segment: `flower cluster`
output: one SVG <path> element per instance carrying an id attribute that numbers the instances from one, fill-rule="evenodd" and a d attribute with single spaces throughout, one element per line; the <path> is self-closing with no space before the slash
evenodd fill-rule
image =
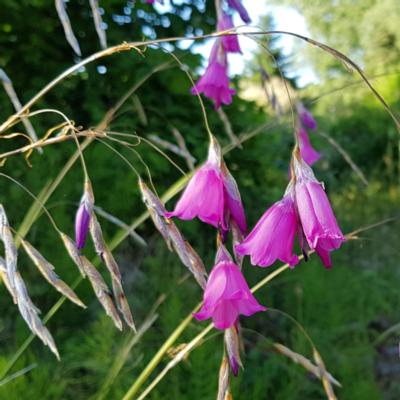
<path id="1" fill-rule="evenodd" d="M 294 239 L 297 235 L 301 249 L 305 257 L 308 257 L 309 250 L 316 251 L 326 268 L 332 267 L 330 252 L 338 248 L 345 239 L 339 227 L 322 184 L 317 181 L 311 168 L 302 158 L 299 151 L 295 151 L 292 162 L 292 177 L 283 199 L 277 202 L 267 210 L 252 231 L 242 243 L 236 246 L 236 251 L 243 255 L 250 255 L 252 264 L 264 267 L 270 266 L 278 259 L 293 267 L 299 261 L 297 256 L 293 254 Z"/>
<path id="2" fill-rule="evenodd" d="M 222 157 L 220 147 L 215 138 L 211 139 L 207 161 L 193 176 L 173 211 L 165 213 L 166 218 L 177 217 L 184 220 L 196 218 L 219 229 L 221 233 L 219 248 L 214 267 L 209 277 L 205 291 L 202 309 L 194 316 L 200 320 L 212 318 L 216 329 L 228 329 L 235 324 L 240 314 L 247 316 L 266 309 L 254 300 L 239 266 L 233 262 L 229 254 L 221 242 L 226 239 L 226 234 L 235 223 L 243 234 L 247 231 L 244 210 L 236 183 L 227 168 Z M 332 267 L 330 253 L 339 247 L 345 239 L 339 227 L 322 184 L 317 181 L 311 168 L 302 158 L 300 149 L 296 146 L 292 161 L 292 176 L 283 198 L 266 211 L 249 235 L 234 248 L 238 255 L 249 255 L 252 264 L 264 267 L 271 266 L 277 259 L 293 267 L 300 261 L 294 251 L 294 242 L 297 235 L 303 255 L 307 258 L 310 251 L 316 251 L 326 268 Z"/>
<path id="3" fill-rule="evenodd" d="M 208 65 L 204 74 L 192 89 L 192 94 L 196 94 L 202 93 L 207 97 L 213 100 L 217 109 L 223 104 L 229 105 L 232 101 L 232 96 L 236 91 L 229 86 L 228 68 L 227 53 L 241 53 L 241 50 L 237 35 L 226 35 L 217 38 L 212 48 Z M 220 31 L 228 31 L 235 27 L 231 15 L 227 13 L 222 9 L 216 11 L 218 15 L 217 28 Z M 237 11 L 244 22 L 248 24 L 251 20 L 246 10 L 243 6 L 240 0 L 227 0 L 229 9 Z"/>

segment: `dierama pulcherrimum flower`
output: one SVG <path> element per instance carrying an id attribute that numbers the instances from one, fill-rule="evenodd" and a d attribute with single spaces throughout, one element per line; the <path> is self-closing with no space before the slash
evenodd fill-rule
<path id="1" fill-rule="evenodd" d="M 212 48 L 208 66 L 204 74 L 191 90 L 192 94 L 202 93 L 207 97 L 213 100 L 216 108 L 220 108 L 221 104 L 231 104 L 233 95 L 235 94 L 235 90 L 229 87 L 229 79 L 227 73 L 227 58 L 226 53 L 222 44 L 222 40 L 218 38 Z"/>
<path id="2" fill-rule="evenodd" d="M 293 159 L 295 178 L 295 194 L 296 206 L 303 233 L 309 247 L 315 250 L 327 268 L 332 267 L 330 252 L 339 248 L 345 239 L 338 225 L 327 196 L 321 183 L 317 181 L 311 168 L 303 161 L 299 155 L 295 153 Z"/>
<path id="3" fill-rule="evenodd" d="M 283 198 L 271 206 L 264 214 L 250 233 L 241 244 L 235 246 L 236 251 L 242 255 L 249 255 L 251 258 L 251 264 L 263 267 L 267 267 L 273 264 L 277 259 L 294 267 L 299 261 L 297 255 L 293 254 L 293 247 L 294 241 L 297 231 L 297 219 L 294 200 L 294 188 L 292 183 L 290 183 Z"/>
<path id="4" fill-rule="evenodd" d="M 93 210 L 94 200 L 93 192 L 91 186 L 90 181 L 86 181 L 85 183 L 83 195 L 81 199 L 80 205 L 76 214 L 75 221 L 75 240 L 77 248 L 80 250 L 84 248 L 89 229 L 91 214 Z"/>
<path id="5" fill-rule="evenodd" d="M 297 107 L 300 120 L 303 126 L 307 128 L 312 130 L 316 130 L 317 126 L 316 120 L 314 118 L 310 112 L 310 111 L 305 108 L 302 103 L 299 103 Z"/>
<path id="6" fill-rule="evenodd" d="M 246 224 L 244 211 L 239 192 L 235 181 L 229 172 L 222 158 L 221 149 L 215 138 L 212 138 L 210 144 L 208 158 L 205 164 L 195 173 L 175 207 L 174 211 L 165 214 L 166 218 L 177 217 L 183 220 L 190 220 L 197 217 L 204 222 L 212 225 L 225 231 L 229 231 L 229 221 L 231 217 L 234 220 L 242 232 L 246 232 Z"/>
<path id="7" fill-rule="evenodd" d="M 306 129 L 302 127 L 298 130 L 299 144 L 300 152 L 303 159 L 309 166 L 311 166 L 317 161 L 318 161 L 321 156 L 312 146 L 310 140 L 309 136 Z"/>
<path id="8" fill-rule="evenodd" d="M 225 52 L 237 53 L 241 53 L 241 51 L 237 35 L 228 35 L 221 37 L 222 42 Z M 234 26 L 231 16 L 222 12 L 217 25 L 218 30 L 222 31 L 231 30 Z"/>
<path id="9" fill-rule="evenodd" d="M 251 22 L 251 20 L 247 11 L 243 5 L 242 6 L 241 0 L 227 0 L 228 4 L 230 7 L 238 12 L 242 20 L 247 24 Z"/>
<path id="10" fill-rule="evenodd" d="M 216 258 L 216 264 L 213 268 L 209 277 L 203 298 L 203 305 L 199 312 L 193 315 L 198 320 L 204 320 L 212 318 L 215 328 L 223 330 L 232 327 L 235 323 L 240 315 L 250 316 L 257 312 L 266 310 L 266 308 L 260 305 L 252 294 L 246 281 L 239 267 L 232 261 L 225 248 L 221 245 Z"/>

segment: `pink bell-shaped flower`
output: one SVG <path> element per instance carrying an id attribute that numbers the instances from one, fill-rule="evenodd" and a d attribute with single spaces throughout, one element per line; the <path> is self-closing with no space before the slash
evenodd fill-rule
<path id="1" fill-rule="evenodd" d="M 238 37 L 237 35 L 228 35 L 221 37 L 222 44 L 225 52 L 236 53 L 241 53 Z M 232 29 L 234 26 L 231 16 L 222 12 L 221 11 L 221 15 L 218 21 L 217 27 L 219 31 L 224 31 Z"/>
<path id="2" fill-rule="evenodd" d="M 221 40 L 219 37 L 213 46 L 209 60 L 209 63 L 204 74 L 191 90 L 192 94 L 202 93 L 207 97 L 213 100 L 217 109 L 223 104 L 231 104 L 233 95 L 235 94 L 235 90 L 229 87 L 229 79 L 227 73 L 227 57 Z"/>
<path id="3" fill-rule="evenodd" d="M 209 277 L 204 294 L 203 304 L 200 310 L 193 316 L 198 320 L 204 320 L 212 318 L 215 328 L 223 330 L 229 328 L 234 325 L 240 315 L 250 316 L 257 312 L 266 310 L 266 308 L 260 305 L 252 294 L 246 281 L 239 267 L 234 263 L 222 244 L 216 258 L 216 264 L 213 268 Z"/>
<path id="4" fill-rule="evenodd" d="M 303 233 L 309 247 L 315 250 L 327 268 L 332 266 L 330 256 L 330 252 L 339 248 L 345 239 L 338 225 L 334 214 L 322 184 L 317 181 L 311 168 L 297 154 L 293 158 L 295 177 L 295 196 L 296 206 Z"/>
<path id="5" fill-rule="evenodd" d="M 293 254 L 293 247 L 294 241 L 297 231 L 297 219 L 294 200 L 294 189 L 292 183 L 290 183 L 283 198 L 271 206 L 264 214 L 250 233 L 243 242 L 235 246 L 236 251 L 242 255 L 249 255 L 251 258 L 251 264 L 263 267 L 267 267 L 271 265 L 278 259 L 283 262 L 288 264 L 292 267 L 296 265 L 299 261 L 297 255 Z"/>
<path id="6" fill-rule="evenodd" d="M 202 221 L 228 232 L 230 217 L 234 220 L 243 234 L 246 230 L 246 223 L 244 211 L 237 185 L 234 179 L 228 170 L 222 158 L 221 150 L 219 145 L 214 137 L 210 144 L 208 158 L 205 164 L 194 174 L 184 192 L 175 207 L 174 211 L 165 214 L 166 218 L 177 217 L 183 220 L 190 220 L 197 217 Z"/>

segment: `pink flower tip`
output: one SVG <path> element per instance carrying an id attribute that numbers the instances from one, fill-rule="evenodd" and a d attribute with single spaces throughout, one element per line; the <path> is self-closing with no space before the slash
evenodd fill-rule
<path id="1" fill-rule="evenodd" d="M 242 0 L 228 0 L 228 4 L 230 7 L 238 12 L 242 20 L 247 24 L 251 22 L 251 20 L 248 13 L 246 9 L 243 5 L 241 1 Z"/>
<path id="2" fill-rule="evenodd" d="M 250 316 L 257 312 L 264 311 L 267 309 L 260 305 L 252 294 L 244 277 L 238 266 L 232 262 L 228 261 L 224 261 L 218 263 L 214 266 L 208 279 L 204 294 L 202 307 L 199 312 L 192 315 L 198 320 L 204 320 L 212 318 L 215 328 L 222 330 L 227 329 L 234 325 L 239 315 Z"/>
<path id="3" fill-rule="evenodd" d="M 305 128 L 301 127 L 298 132 L 299 136 L 299 146 L 301 155 L 304 161 L 310 166 L 311 166 L 317 161 L 320 159 L 321 155 L 312 147 L 309 136 Z"/>
<path id="4" fill-rule="evenodd" d="M 233 375 L 236 377 L 238 376 L 239 370 L 239 365 L 238 361 L 237 361 L 235 356 L 229 356 L 229 361 Z"/>
<path id="5" fill-rule="evenodd" d="M 314 131 L 317 129 L 317 123 L 310 111 L 307 109 L 301 104 L 299 105 L 298 106 L 298 114 L 301 122 L 303 126 Z"/>
<path id="6" fill-rule="evenodd" d="M 237 35 L 227 35 L 221 37 L 223 47 L 226 52 L 237 53 L 241 53 L 238 37 Z M 221 17 L 219 18 L 218 22 L 217 27 L 219 31 L 226 31 L 234 28 L 234 23 L 233 25 L 232 17 L 227 14 L 223 13 Z"/>
<path id="7" fill-rule="evenodd" d="M 75 240 L 77 248 L 80 250 L 84 248 L 87 236 L 89 230 L 90 218 L 90 213 L 84 201 L 82 201 L 78 209 L 75 220 Z"/>

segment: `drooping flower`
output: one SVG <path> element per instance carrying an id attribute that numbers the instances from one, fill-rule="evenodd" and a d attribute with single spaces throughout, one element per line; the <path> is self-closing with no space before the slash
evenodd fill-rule
<path id="1" fill-rule="evenodd" d="M 237 53 L 241 53 L 238 37 L 237 35 L 228 35 L 221 37 L 223 47 L 226 52 Z M 231 16 L 227 14 L 222 12 L 217 25 L 218 30 L 222 31 L 231 30 L 234 26 Z"/>
<path id="2" fill-rule="evenodd" d="M 332 266 L 330 256 L 330 252 L 339 248 L 345 239 L 337 223 L 335 216 L 323 187 L 321 183 L 317 181 L 312 170 L 300 157 L 295 155 L 293 160 L 294 164 L 295 178 L 295 194 L 296 206 L 303 233 L 309 247 L 315 250 L 327 268 Z"/>
<path id="3" fill-rule="evenodd" d="M 309 136 L 306 129 L 302 127 L 301 127 L 298 132 L 300 153 L 303 159 L 309 166 L 311 166 L 317 161 L 318 161 L 321 156 L 312 146 L 310 140 Z"/>
<path id="4" fill-rule="evenodd" d="M 271 265 L 278 259 L 283 262 L 288 264 L 292 267 L 296 265 L 299 261 L 297 255 L 293 254 L 293 247 L 294 241 L 297 231 L 297 219 L 294 201 L 294 189 L 292 183 L 290 183 L 283 198 L 271 206 L 264 214 L 250 233 L 241 244 L 235 246 L 236 251 L 242 255 L 249 255 L 251 258 L 251 264 L 263 267 L 267 267 Z"/>
<path id="5" fill-rule="evenodd" d="M 94 198 L 90 182 L 86 180 L 85 184 L 84 191 L 75 219 L 75 237 L 76 247 L 80 250 L 84 248 L 89 228 L 91 215 L 93 208 L 94 202 Z"/>
<path id="6" fill-rule="evenodd" d="M 204 320 L 212 318 L 215 328 L 223 330 L 232 327 L 235 323 L 240 315 L 250 316 L 257 312 L 266 310 L 266 308 L 260 305 L 252 294 L 246 281 L 239 268 L 227 254 L 226 248 L 222 248 L 222 252 L 226 254 L 220 256 L 221 248 L 218 252 L 216 259 L 216 264 L 211 271 L 204 294 L 202 307 L 199 312 L 195 313 L 194 316 L 197 320 Z"/>
<path id="7" fill-rule="evenodd" d="M 247 24 L 251 22 L 251 20 L 247 11 L 243 5 L 242 6 L 241 0 L 227 0 L 230 7 L 238 12 L 242 20 Z"/>
<path id="8" fill-rule="evenodd" d="M 229 79 L 227 73 L 227 59 L 225 50 L 219 37 L 214 44 L 212 49 L 207 68 L 204 74 L 191 90 L 192 94 L 202 93 L 207 97 L 213 100 L 216 108 L 220 107 L 221 103 L 227 105 L 232 103 L 232 95 L 234 95 L 236 90 L 229 88 Z"/>
<path id="9" fill-rule="evenodd" d="M 197 217 L 202 221 L 228 232 L 230 218 L 232 218 L 243 232 L 247 231 L 244 211 L 239 192 L 235 180 L 229 172 L 222 158 L 220 146 L 214 137 L 210 144 L 208 158 L 205 164 L 195 173 L 175 207 L 174 211 L 165 214 L 166 218 L 177 217 L 183 220 L 190 220 Z"/>
<path id="10" fill-rule="evenodd" d="M 302 103 L 299 103 L 297 107 L 298 109 L 298 114 L 301 122 L 303 126 L 307 128 L 315 131 L 317 127 L 317 125 L 316 121 L 312 115 L 310 111 L 305 108 Z"/>

